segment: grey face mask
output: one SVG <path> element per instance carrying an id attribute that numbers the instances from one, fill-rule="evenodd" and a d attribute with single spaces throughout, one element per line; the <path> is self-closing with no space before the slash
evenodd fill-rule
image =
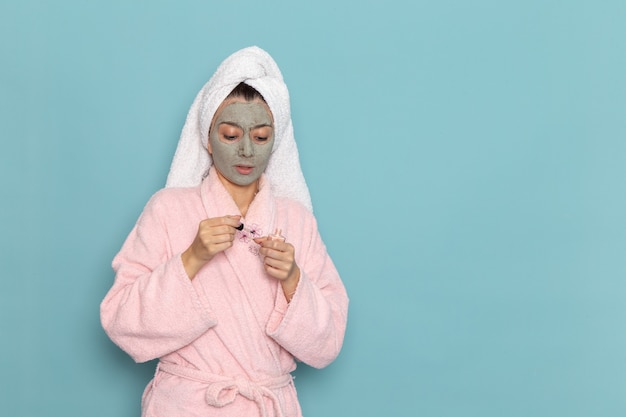
<path id="1" fill-rule="evenodd" d="M 209 136 L 208 148 L 216 168 L 222 176 L 232 183 L 242 186 L 247 186 L 257 181 L 267 166 L 274 143 L 274 133 L 272 116 L 267 106 L 259 101 L 252 102 L 234 101 L 221 108 L 216 114 Z"/>

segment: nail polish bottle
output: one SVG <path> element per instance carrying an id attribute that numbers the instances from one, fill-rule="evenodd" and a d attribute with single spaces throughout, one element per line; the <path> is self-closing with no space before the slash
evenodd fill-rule
<path id="1" fill-rule="evenodd" d="M 268 236 L 270 240 L 274 240 L 278 241 L 285 242 L 285 237 L 281 235 L 282 230 L 277 228 L 273 234 L 271 234 Z"/>

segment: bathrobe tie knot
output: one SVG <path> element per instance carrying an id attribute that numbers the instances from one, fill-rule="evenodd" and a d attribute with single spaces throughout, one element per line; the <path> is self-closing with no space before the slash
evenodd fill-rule
<path id="1" fill-rule="evenodd" d="M 206 393 L 206 401 L 209 405 L 220 408 L 232 403 L 238 394 L 257 403 L 263 417 L 284 417 L 281 409 L 279 400 L 272 390 L 284 387 L 292 383 L 293 378 L 289 373 L 281 376 L 260 381 L 252 381 L 242 376 L 231 378 L 173 364 L 160 362 L 158 368 L 159 370 L 185 378 L 209 384 Z M 270 399 L 273 406 L 272 413 L 268 413 L 265 398 Z"/>

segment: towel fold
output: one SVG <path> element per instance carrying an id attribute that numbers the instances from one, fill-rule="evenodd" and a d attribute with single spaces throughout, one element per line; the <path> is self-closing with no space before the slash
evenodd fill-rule
<path id="1" fill-rule="evenodd" d="M 213 163 L 207 150 L 208 134 L 210 124 L 218 107 L 233 89 L 242 82 L 256 89 L 265 99 L 272 113 L 274 120 L 274 147 L 265 173 L 276 196 L 289 198 L 299 201 L 312 212 L 312 205 L 308 189 L 301 168 L 291 119 L 289 94 L 278 66 L 270 55 L 260 48 L 253 46 L 237 51 L 222 62 L 214 74 L 197 95 L 188 113 L 166 182 L 166 187 L 186 187 L 199 185 Z"/>

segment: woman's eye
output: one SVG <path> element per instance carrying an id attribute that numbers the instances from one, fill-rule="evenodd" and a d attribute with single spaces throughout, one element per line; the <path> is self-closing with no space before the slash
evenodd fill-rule
<path id="1" fill-rule="evenodd" d="M 256 135 L 255 140 L 259 142 L 263 142 L 268 140 L 268 137 L 263 137 L 257 136 Z"/>
<path id="2" fill-rule="evenodd" d="M 233 141 L 237 139 L 237 136 L 235 135 L 224 135 L 223 138 L 229 141 Z"/>

